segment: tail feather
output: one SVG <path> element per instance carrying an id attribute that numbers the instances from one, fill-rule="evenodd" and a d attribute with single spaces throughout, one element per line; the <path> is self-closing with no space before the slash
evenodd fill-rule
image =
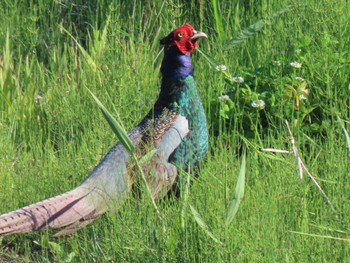
<path id="1" fill-rule="evenodd" d="M 102 211 L 96 211 L 96 207 L 89 204 L 86 199 L 87 194 L 83 195 L 78 187 L 77 189 L 71 191 L 39 202 L 19 209 L 0 216 L 0 235 L 7 235 L 17 233 L 28 232 L 45 228 L 45 227 L 56 228 L 67 226 L 79 221 L 90 220 L 104 213 L 103 208 Z"/>
<path id="2" fill-rule="evenodd" d="M 114 146 L 94 169 L 81 185 L 71 191 L 36 203 L 16 210 L 0 216 L 0 235 L 5 235 L 28 232 L 45 228 L 56 228 L 67 227 L 55 235 L 57 236 L 70 234 L 90 223 L 94 219 L 109 210 L 117 209 L 126 199 L 132 187 L 134 179 L 132 175 L 133 171 L 133 165 L 129 165 L 129 155 L 125 148 L 119 143 Z M 168 162 L 169 157 L 188 134 L 188 122 L 185 117 L 178 115 L 170 122 L 164 124 L 169 126 L 167 130 L 161 125 L 161 136 L 155 140 L 155 147 L 158 151 L 147 164 L 143 164 L 144 170 L 149 177 L 148 181 L 152 190 L 154 199 L 164 195 L 171 187 L 177 175 L 177 170 L 175 166 Z M 138 145 L 141 140 L 141 128 L 135 128 L 129 135 L 134 145 Z"/>
<path id="3" fill-rule="evenodd" d="M 130 189 L 126 173 L 127 169 L 129 155 L 123 146 L 119 143 L 111 149 L 80 186 L 68 192 L 36 203 L 5 214 L 0 215 L 0 235 L 5 235 L 28 232 L 47 228 L 56 228 L 67 227 L 65 229 L 55 235 L 69 234 L 79 229 L 89 223 L 97 217 L 105 213 L 107 209 L 117 208 L 119 203 L 122 203 Z M 139 129 L 134 129 L 130 134 L 135 145 L 140 140 Z"/>
<path id="4" fill-rule="evenodd" d="M 54 235 L 54 237 L 57 237 L 70 235 L 87 225 L 91 223 L 95 218 L 91 218 L 93 219 L 90 219 L 83 221 L 76 222 L 68 226 L 62 230 L 61 230 Z"/>

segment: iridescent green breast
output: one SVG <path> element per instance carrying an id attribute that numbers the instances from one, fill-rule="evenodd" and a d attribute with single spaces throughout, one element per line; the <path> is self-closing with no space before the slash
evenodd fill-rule
<path id="1" fill-rule="evenodd" d="M 182 82 L 184 88 L 177 92 L 176 101 L 179 114 L 186 117 L 189 122 L 189 134 L 175 151 L 171 161 L 180 166 L 184 169 L 187 170 L 188 165 L 196 165 L 199 159 L 200 159 L 208 152 L 208 131 L 206 122 L 206 118 L 203 106 L 198 92 L 196 83 L 193 76 L 189 76 L 180 82 Z"/>

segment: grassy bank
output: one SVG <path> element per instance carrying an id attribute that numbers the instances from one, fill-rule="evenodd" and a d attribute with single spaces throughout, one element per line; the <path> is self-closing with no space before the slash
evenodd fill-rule
<path id="1" fill-rule="evenodd" d="M 346 262 L 350 253 L 349 238 L 349 164 L 350 148 L 344 130 L 350 131 L 349 82 L 350 7 L 347 1 L 283 1 L 212 1 L 146 1 L 140 2 L 115 1 L 110 5 L 101 0 L 92 5 L 81 1 L 3 1 L 0 5 L 0 115 L 0 214 L 66 191 L 78 185 L 117 140 L 87 90 L 93 91 L 124 125 L 127 130 L 135 126 L 153 104 L 159 90 L 159 70 L 161 59 L 159 39 L 184 22 L 209 34 L 209 39 L 200 42 L 200 49 L 228 69 L 220 73 L 200 52 L 194 52 L 195 75 L 210 125 L 210 152 L 206 162 L 202 164 L 198 180 L 189 188 L 188 199 L 171 197 L 158 202 L 162 220 L 158 218 L 148 198 L 130 197 L 118 212 L 108 214 L 71 237 L 53 238 L 54 230 L 0 238 L 0 261 L 33 262 L 164 262 Z M 291 139 L 284 122 L 285 118 L 289 121 L 301 157 L 324 191 L 332 206 L 306 174 L 300 179 L 295 157 L 291 154 L 277 154 L 260 151 L 264 147 L 292 150 Z M 244 198 L 235 217 L 229 225 L 225 221 L 240 169 L 243 145 L 248 147 Z M 206 232 L 196 220 L 189 205 L 199 213 L 209 228 Z M 264 101 L 264 107 L 254 107 L 257 100 Z"/>

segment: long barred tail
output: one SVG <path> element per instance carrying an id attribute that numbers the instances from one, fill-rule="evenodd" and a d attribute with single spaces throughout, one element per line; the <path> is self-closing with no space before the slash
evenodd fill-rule
<path id="1" fill-rule="evenodd" d="M 58 235 L 71 233 L 105 212 L 102 205 L 101 210 L 96 210 L 96 207 L 87 199 L 88 193 L 86 194 L 79 188 L 78 188 L 71 191 L 36 203 L 5 214 L 0 216 L 0 235 L 7 235 L 17 233 L 21 233 L 44 229 L 44 227 L 57 228 L 68 226 L 67 230 L 64 230 L 58 233 Z"/>
<path id="2" fill-rule="evenodd" d="M 125 148 L 118 142 L 106 155 L 79 187 L 62 194 L 10 212 L 0 216 L 0 235 L 5 235 L 28 232 L 48 228 L 56 228 L 67 227 L 57 233 L 56 236 L 67 235 L 72 233 L 89 223 L 97 217 L 103 214 L 109 209 L 118 207 L 125 199 L 130 189 L 126 173 L 129 156 Z M 138 137 L 136 129 L 134 137 Z"/>
<path id="3" fill-rule="evenodd" d="M 28 232 L 47 228 L 56 228 L 67 227 L 56 234 L 56 236 L 67 235 L 72 233 L 89 223 L 97 217 L 105 213 L 109 209 L 117 209 L 127 197 L 133 184 L 133 166 L 129 166 L 129 154 L 119 142 L 111 149 L 80 186 L 68 192 L 39 202 L 2 215 L 0 215 L 0 235 L 5 235 Z M 155 139 L 154 144 L 157 151 L 153 156 L 149 162 L 142 164 L 145 173 L 154 198 L 164 195 L 171 187 L 174 182 L 177 175 L 177 170 L 174 165 L 168 162 L 170 156 L 179 145 L 189 132 L 187 119 L 182 116 L 178 115 L 173 118 L 171 122 L 163 122 L 167 126 L 166 130 L 162 125 L 158 133 L 159 136 Z M 129 134 L 135 147 L 140 142 L 141 138 L 138 129 L 135 129 Z"/>

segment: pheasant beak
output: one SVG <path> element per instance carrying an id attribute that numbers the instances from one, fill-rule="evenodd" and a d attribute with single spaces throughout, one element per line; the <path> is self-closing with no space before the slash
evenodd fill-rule
<path id="1" fill-rule="evenodd" d="M 189 38 L 191 41 L 195 41 L 199 39 L 200 38 L 208 38 L 207 34 L 204 33 L 199 31 L 193 30 L 193 35 Z"/>

